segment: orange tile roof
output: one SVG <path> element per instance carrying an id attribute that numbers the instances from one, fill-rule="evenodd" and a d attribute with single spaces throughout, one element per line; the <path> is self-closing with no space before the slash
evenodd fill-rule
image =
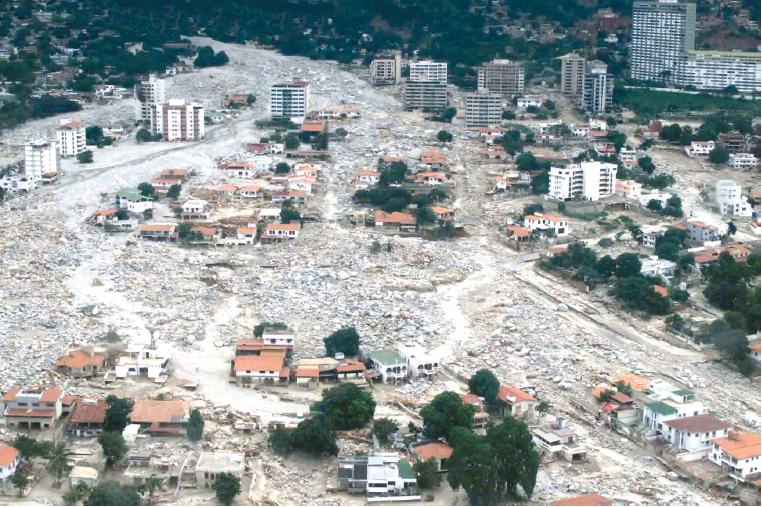
<path id="1" fill-rule="evenodd" d="M 252 236 L 256 235 L 257 229 L 254 227 L 239 227 L 238 226 L 237 231 L 238 234 L 242 234 L 248 236 Z"/>
<path id="2" fill-rule="evenodd" d="M 357 175 L 360 176 L 380 176 L 380 173 L 376 171 L 368 170 L 360 170 L 362 171 L 358 171 Z"/>
<path id="3" fill-rule="evenodd" d="M 85 400 L 80 398 L 77 402 L 70 418 L 70 423 L 75 424 L 100 424 L 104 423 L 107 407 L 106 401 L 103 397 L 96 400 Z"/>
<path id="4" fill-rule="evenodd" d="M 406 213 L 398 212 L 387 213 L 379 210 L 375 214 L 375 221 L 379 222 L 388 223 L 396 223 L 402 225 L 416 225 L 416 219 L 411 215 Z"/>
<path id="5" fill-rule="evenodd" d="M 554 506 L 589 506 L 593 507 L 602 506 L 610 506 L 614 504 L 613 500 L 599 494 L 588 494 L 584 495 L 558 500 L 550 504 Z"/>
<path id="6" fill-rule="evenodd" d="M 217 233 L 217 229 L 210 227 L 203 226 L 199 225 L 195 225 L 191 230 L 191 231 L 200 233 L 203 236 L 213 236 Z"/>
<path id="7" fill-rule="evenodd" d="M 98 367 L 101 367 L 105 361 L 105 355 L 101 353 L 90 354 L 83 350 L 79 349 L 70 352 L 66 355 L 59 358 L 55 363 L 55 365 L 74 369 L 80 369 L 87 365 Z"/>
<path id="8" fill-rule="evenodd" d="M 507 232 L 512 233 L 513 236 L 518 237 L 527 237 L 531 235 L 531 231 L 527 228 L 521 226 L 517 226 L 507 226 L 506 229 Z"/>
<path id="9" fill-rule="evenodd" d="M 249 184 L 251 185 L 245 185 L 240 188 L 241 193 L 242 192 L 258 192 L 262 190 L 262 187 L 259 185 Z"/>
<path id="10" fill-rule="evenodd" d="M 235 371 L 279 371 L 283 368 L 285 359 L 285 352 L 279 351 L 264 351 L 259 355 L 241 356 L 235 357 L 234 368 Z"/>
<path id="11" fill-rule="evenodd" d="M 6 409 L 5 412 L 6 417 L 29 417 L 50 418 L 55 417 L 56 413 L 55 409 L 39 409 L 22 408 L 18 409 Z"/>
<path id="12" fill-rule="evenodd" d="M 292 347 L 288 345 L 270 344 L 265 344 L 264 340 L 255 338 L 240 338 L 236 344 L 236 353 L 246 351 L 258 352 L 265 351 L 276 351 L 287 350 Z"/>
<path id="13" fill-rule="evenodd" d="M 525 220 L 534 221 L 539 221 L 546 220 L 552 222 L 557 222 L 568 221 L 568 219 L 557 215 L 549 214 L 543 214 L 541 215 L 529 215 L 525 216 Z"/>
<path id="14" fill-rule="evenodd" d="M 319 378 L 319 369 L 316 367 L 311 367 L 298 367 L 295 374 L 298 379 L 298 377 L 307 378 Z"/>
<path id="15" fill-rule="evenodd" d="M 269 231 L 299 231 L 302 226 L 298 223 L 290 223 L 286 224 L 267 224 L 265 231 L 266 233 Z"/>
<path id="16" fill-rule="evenodd" d="M 313 132 L 320 133 L 324 132 L 326 128 L 325 123 L 321 122 L 304 122 L 301 127 L 301 132 Z"/>
<path id="17" fill-rule="evenodd" d="M 15 386 L 7 391 L 4 395 L 3 398 L 4 401 L 14 401 L 16 397 L 16 395 L 20 392 L 22 388 L 19 386 Z"/>
<path id="18" fill-rule="evenodd" d="M 461 394 L 461 399 L 463 403 L 471 405 L 481 405 L 482 401 L 479 396 L 478 396 L 474 394 L 469 393 L 465 394 Z"/>
<path id="19" fill-rule="evenodd" d="M 190 406 L 189 402 L 182 400 L 136 400 L 130 418 L 132 423 L 144 424 L 163 423 L 178 423 L 189 416 Z"/>
<path id="20" fill-rule="evenodd" d="M 449 445 L 439 442 L 430 442 L 412 447 L 412 452 L 418 456 L 421 460 L 425 461 L 433 458 L 442 459 L 447 459 L 452 456 L 453 450 Z"/>
<path id="21" fill-rule="evenodd" d="M 338 364 L 336 368 L 338 373 L 342 373 L 362 371 L 366 370 L 364 363 L 354 360 L 348 360 L 343 363 Z"/>
<path id="22" fill-rule="evenodd" d="M 171 232 L 175 227 L 174 225 L 156 224 L 142 224 L 140 227 L 140 231 L 155 232 Z"/>
<path id="23" fill-rule="evenodd" d="M 435 206 L 431 208 L 431 211 L 435 214 L 448 214 L 453 213 L 455 212 L 451 209 L 444 207 Z"/>
<path id="24" fill-rule="evenodd" d="M 430 148 L 422 151 L 420 155 L 420 161 L 425 164 L 444 163 L 445 161 L 445 157 L 443 153 L 438 149 L 434 148 Z"/>
<path id="25" fill-rule="evenodd" d="M 518 388 L 511 386 L 500 386 L 497 397 L 500 400 L 511 404 L 513 403 L 525 401 L 537 401 L 534 397 Z"/>
<path id="26" fill-rule="evenodd" d="M 597 386 L 593 389 L 592 394 L 595 398 L 600 398 L 601 394 L 602 394 L 606 391 L 616 391 L 616 388 L 612 386 L 603 384 Z"/>
<path id="27" fill-rule="evenodd" d="M 236 185 L 230 184 L 220 184 L 214 189 L 218 192 L 235 192 L 237 189 Z"/>
<path id="28" fill-rule="evenodd" d="M 415 175 L 416 180 L 418 180 L 426 178 L 432 178 L 440 180 L 446 180 L 446 175 L 442 172 L 420 172 Z"/>
<path id="29" fill-rule="evenodd" d="M 175 178 L 155 178 L 151 180 L 152 185 L 153 184 L 160 184 L 158 185 L 165 184 L 176 184 L 177 179 Z"/>
<path id="30" fill-rule="evenodd" d="M 639 376 L 634 374 L 623 374 L 618 376 L 614 380 L 614 382 L 621 382 L 630 386 L 633 390 L 637 392 L 641 392 L 645 390 L 648 386 L 650 384 L 650 380 L 648 378 Z"/>
<path id="31" fill-rule="evenodd" d="M 19 451 L 15 448 L 7 445 L 0 445 L 0 468 L 10 467 L 13 463 L 20 455 Z"/>
<path id="32" fill-rule="evenodd" d="M 749 346 L 749 349 L 753 351 L 760 352 L 761 350 L 761 343 L 762 342 L 758 341 L 753 343 Z"/>
<path id="33" fill-rule="evenodd" d="M 56 387 L 52 387 L 44 390 L 40 397 L 40 401 L 47 403 L 56 402 L 61 399 L 64 393 L 63 389 Z"/>
<path id="34" fill-rule="evenodd" d="M 116 214 L 118 210 L 117 208 L 110 208 L 106 209 L 98 210 L 95 213 L 96 216 L 110 216 Z"/>
<path id="35" fill-rule="evenodd" d="M 725 452 L 737 460 L 744 460 L 756 456 L 760 456 L 761 452 L 761 443 L 760 434 L 756 433 L 740 432 L 730 432 L 727 437 L 713 439 L 712 442 L 720 447 Z"/>
<path id="36" fill-rule="evenodd" d="M 666 287 L 659 285 L 653 285 L 652 287 L 654 292 L 658 294 L 663 297 L 668 297 L 668 290 Z"/>

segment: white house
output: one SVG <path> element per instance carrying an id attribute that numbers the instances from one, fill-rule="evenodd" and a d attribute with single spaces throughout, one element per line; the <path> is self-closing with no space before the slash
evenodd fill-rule
<path id="1" fill-rule="evenodd" d="M 565 236 L 571 233 L 568 220 L 560 216 L 549 214 L 535 213 L 532 215 L 528 215 L 524 217 L 524 226 L 532 231 L 537 230 L 543 231 L 552 230 L 556 236 Z"/>
<path id="2" fill-rule="evenodd" d="M 690 145 L 685 147 L 686 154 L 691 157 L 708 158 L 709 154 L 715 149 L 715 141 L 692 141 Z"/>
<path id="3" fill-rule="evenodd" d="M 710 414 L 699 415 L 669 420 L 664 423 L 666 428 L 663 437 L 668 441 L 677 449 L 692 452 L 705 450 L 708 451 L 712 446 L 713 439 L 727 436 L 729 431 L 733 426 L 729 423 L 721 420 Z"/>
<path id="4" fill-rule="evenodd" d="M 734 169 L 741 170 L 750 170 L 756 168 L 759 164 L 759 159 L 750 153 L 733 153 L 729 155 L 728 165 Z"/>
<path id="5" fill-rule="evenodd" d="M 539 95 L 526 95 L 517 99 L 517 107 L 520 108 L 525 109 L 530 106 L 539 107 L 541 106 L 544 100 L 544 97 Z"/>
<path id="6" fill-rule="evenodd" d="M 666 231 L 666 227 L 661 225 L 644 225 L 640 227 L 641 231 L 641 243 L 646 247 L 651 248 L 655 248 L 657 238 L 661 237 Z"/>
<path id="7" fill-rule="evenodd" d="M 19 452 L 16 448 L 6 445 L 0 445 L 0 483 L 5 483 L 16 470 L 21 460 L 21 456 Z"/>
<path id="8" fill-rule="evenodd" d="M 154 208 L 154 201 L 149 197 L 144 196 L 135 188 L 129 187 L 125 187 L 118 190 L 115 197 L 115 204 L 117 208 L 124 209 L 136 213 L 141 213 L 147 210 Z"/>
<path id="9" fill-rule="evenodd" d="M 265 328 L 262 335 L 263 344 L 277 346 L 286 348 L 287 349 L 293 349 L 295 344 L 295 332 L 289 328 L 284 329 L 270 328 Z"/>
<path id="10" fill-rule="evenodd" d="M 391 350 L 379 350 L 371 353 L 369 357 L 374 369 L 381 374 L 382 380 L 385 383 L 403 381 L 407 378 L 408 374 L 407 360 L 402 356 Z"/>
<path id="11" fill-rule="evenodd" d="M 208 219 L 210 214 L 210 206 L 207 201 L 199 199 L 192 199 L 183 203 L 181 216 L 183 220 L 194 219 Z"/>
<path id="12" fill-rule="evenodd" d="M 97 469 L 88 466 L 76 465 L 69 472 L 70 486 L 75 487 L 78 485 L 83 485 L 90 489 L 96 486 L 98 482 L 99 476 Z"/>
<path id="13" fill-rule="evenodd" d="M 677 266 L 675 262 L 665 259 L 661 259 L 656 256 L 651 256 L 645 259 L 641 259 L 641 268 L 640 273 L 645 276 L 670 278 L 674 276 Z"/>
<path id="14" fill-rule="evenodd" d="M 653 188 L 650 192 L 646 192 L 642 193 L 638 200 L 641 206 L 646 207 L 651 200 L 655 200 L 660 202 L 661 206 L 664 207 L 667 205 L 667 201 L 672 197 L 672 194 L 665 192 L 660 192 Z"/>
<path id="15" fill-rule="evenodd" d="M 713 439 L 709 459 L 729 472 L 734 479 L 745 482 L 753 476 L 759 476 L 762 465 L 760 454 L 760 433 L 754 433 L 731 431 L 726 436 Z"/>
<path id="16" fill-rule="evenodd" d="M 742 193 L 743 191 L 742 187 L 733 180 L 719 180 L 716 184 L 716 201 L 719 206 L 721 214 L 746 217 L 751 217 L 753 210 L 751 205 Z"/>
<path id="17" fill-rule="evenodd" d="M 240 480 L 243 478 L 245 462 L 244 454 L 239 452 L 231 452 L 218 451 L 214 452 L 201 452 L 198 459 L 195 470 L 197 487 L 202 487 L 206 489 L 211 488 L 216 480 L 218 475 L 224 473 L 232 475 Z"/>
<path id="18" fill-rule="evenodd" d="M 60 119 L 59 126 L 56 130 L 56 134 L 58 154 L 63 157 L 72 157 L 86 150 L 86 131 L 84 123 L 80 120 Z"/>
<path id="19" fill-rule="evenodd" d="M 407 461 L 400 459 L 398 453 L 376 453 L 368 456 L 342 456 L 338 458 L 338 475 L 339 487 L 353 493 L 365 492 L 369 499 L 384 497 L 389 500 L 396 496 L 404 495 L 405 499 L 409 500 L 420 499 L 420 495 L 413 495 L 413 492 L 405 492 L 416 485 L 416 475 L 411 466 Z"/>
<path id="20" fill-rule="evenodd" d="M 436 375 L 439 366 L 437 361 L 431 354 L 431 353 L 422 346 L 410 343 L 398 346 L 398 352 L 407 362 L 409 376 L 412 378 L 421 377 L 427 377 Z"/>
<path id="21" fill-rule="evenodd" d="M 280 224 L 268 223 L 265 227 L 265 229 L 261 237 L 263 241 L 270 242 L 295 239 L 298 237 L 301 226 L 297 221 L 296 223 Z"/>
<path id="22" fill-rule="evenodd" d="M 664 435 L 666 431 L 665 423 L 671 420 L 706 414 L 707 410 L 700 401 L 696 400 L 695 394 L 688 390 L 672 390 L 656 397 L 663 399 L 648 402 L 643 406 L 642 422 L 648 433 L 657 436 Z M 656 387 L 657 394 L 660 390 Z M 651 385 L 648 389 L 652 389 Z"/>
<path id="23" fill-rule="evenodd" d="M 129 344 L 124 356 L 119 357 L 115 366 L 115 371 L 117 378 L 125 378 L 129 376 L 144 376 L 155 381 L 159 381 L 167 374 L 170 357 L 169 351 L 163 346 L 158 346 L 155 348 L 141 344 Z"/>
<path id="24" fill-rule="evenodd" d="M 528 393 L 514 386 L 500 386 L 497 395 L 497 399 L 503 403 L 503 415 L 523 419 L 530 418 L 534 418 L 538 400 Z"/>

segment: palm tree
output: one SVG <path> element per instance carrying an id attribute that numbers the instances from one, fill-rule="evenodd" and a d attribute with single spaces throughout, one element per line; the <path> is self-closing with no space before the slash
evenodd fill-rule
<path id="1" fill-rule="evenodd" d="M 69 470 L 68 461 L 71 453 L 66 449 L 65 445 L 62 443 L 56 445 L 50 452 L 47 457 L 48 461 L 46 468 L 50 474 L 56 477 L 56 482 L 60 482 L 63 477 Z"/>

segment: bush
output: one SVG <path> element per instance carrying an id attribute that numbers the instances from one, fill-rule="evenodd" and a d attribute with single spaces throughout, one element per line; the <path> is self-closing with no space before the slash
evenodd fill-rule
<path id="1" fill-rule="evenodd" d="M 313 404 L 311 410 L 322 414 L 330 424 L 331 428 L 337 430 L 349 430 L 363 427 L 372 420 L 376 405 L 370 393 L 353 384 L 341 384 L 323 392 L 322 401 Z"/>
<path id="2" fill-rule="evenodd" d="M 355 356 L 359 354 L 359 345 L 360 339 L 359 335 L 354 327 L 346 327 L 336 331 L 324 339 L 324 343 L 326 351 L 326 355 L 333 357 L 338 351 L 346 355 L 344 356 Z M 378 247 L 378 251 L 382 250 L 379 242 Z"/>
<path id="3" fill-rule="evenodd" d="M 444 130 L 440 130 L 437 135 L 437 139 L 441 142 L 450 142 L 454 139 L 453 138 L 452 134 Z"/>
<path id="4" fill-rule="evenodd" d="M 194 66 L 199 68 L 224 65 L 228 63 L 229 59 L 224 51 L 221 51 L 215 54 L 213 50 L 210 46 L 204 46 L 199 49 L 196 59 L 194 61 Z"/>
<path id="5" fill-rule="evenodd" d="M 77 154 L 77 159 L 79 163 L 84 164 L 88 164 L 93 162 L 93 155 L 92 151 L 88 150 L 87 150 Z"/>

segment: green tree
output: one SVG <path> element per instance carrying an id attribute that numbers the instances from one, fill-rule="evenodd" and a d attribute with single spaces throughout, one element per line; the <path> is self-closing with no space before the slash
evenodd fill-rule
<path id="1" fill-rule="evenodd" d="M 136 140 L 138 143 L 149 142 L 153 141 L 153 137 L 150 131 L 144 128 L 142 128 L 137 131 L 136 136 Z"/>
<path id="2" fill-rule="evenodd" d="M 458 427 L 471 428 L 475 411 L 474 407 L 463 403 L 459 395 L 451 391 L 446 391 L 437 395 L 430 403 L 426 405 L 420 410 L 420 414 L 423 420 L 423 431 L 426 436 L 431 439 L 448 439 L 453 428 Z"/>
<path id="3" fill-rule="evenodd" d="M 452 134 L 444 130 L 440 130 L 437 135 L 437 139 L 441 142 L 450 142 L 454 139 L 453 138 Z"/>
<path id="4" fill-rule="evenodd" d="M 539 169 L 539 164 L 536 158 L 532 152 L 523 152 L 516 157 L 516 166 L 519 171 L 533 171 Z"/>
<path id="5" fill-rule="evenodd" d="M 70 454 L 65 445 L 62 443 L 56 445 L 52 451 L 47 457 L 48 461 L 46 469 L 51 475 L 55 477 L 57 482 L 60 482 L 69 469 L 68 462 Z"/>
<path id="6" fill-rule="evenodd" d="M 718 259 L 705 269 L 704 273 L 706 284 L 703 294 L 711 304 L 723 310 L 730 310 L 744 307 L 750 298 L 749 280 L 758 275 L 759 271 L 755 271 L 753 267 L 748 264 L 735 261 L 727 252 L 722 252 Z"/>
<path id="7" fill-rule="evenodd" d="M 438 471 L 438 467 L 437 462 L 433 459 L 429 459 L 424 461 L 418 461 L 413 465 L 413 469 L 416 475 L 417 485 L 420 489 L 425 490 L 433 489 L 439 486 L 442 478 Z"/>
<path id="8" fill-rule="evenodd" d="M 181 185 L 179 184 L 172 184 L 168 190 L 166 196 L 167 197 L 171 199 L 176 199 L 179 197 L 181 190 Z"/>
<path id="9" fill-rule="evenodd" d="M 256 102 L 256 96 L 252 93 L 251 93 L 247 95 L 246 101 L 248 105 L 251 105 Z"/>
<path id="10" fill-rule="evenodd" d="M 64 505 L 77 505 L 80 500 L 87 497 L 89 492 L 89 488 L 82 483 L 78 482 L 67 491 L 62 497 Z"/>
<path id="11" fill-rule="evenodd" d="M 229 60 L 224 51 L 221 51 L 215 54 L 213 50 L 210 46 L 205 46 L 200 48 L 194 61 L 194 66 L 199 68 L 225 65 Z"/>
<path id="12" fill-rule="evenodd" d="M 268 446 L 278 454 L 285 455 L 291 451 L 293 447 L 291 431 L 278 429 L 271 432 L 268 438 Z"/>
<path id="13" fill-rule="evenodd" d="M 157 196 L 156 190 L 154 186 L 147 182 L 141 182 L 137 187 L 137 189 L 142 196 L 155 200 Z"/>
<path id="14" fill-rule="evenodd" d="M 630 253 L 625 253 L 619 255 L 616 259 L 616 265 L 614 273 L 618 278 L 630 277 L 639 275 L 641 267 L 641 263 L 636 254 Z"/>
<path id="15" fill-rule="evenodd" d="M 517 486 L 521 486 L 527 498 L 531 498 L 536 481 L 536 476 L 539 469 L 540 457 L 534 447 L 532 436 L 525 423 L 514 418 L 508 416 L 499 425 L 487 428 L 487 439 L 490 443 L 498 465 L 498 496 L 503 497 L 505 495 L 514 500 L 519 498 Z"/>
<path id="16" fill-rule="evenodd" d="M 197 409 L 193 409 L 190 413 L 187 428 L 187 435 L 190 440 L 195 442 L 201 440 L 203 435 L 204 425 L 205 424 L 203 418 L 200 413 Z"/>
<path id="17" fill-rule="evenodd" d="M 79 163 L 84 164 L 88 164 L 93 162 L 93 155 L 92 151 L 88 150 L 86 150 L 76 155 L 76 157 Z"/>
<path id="18" fill-rule="evenodd" d="M 291 440 L 293 448 L 318 456 L 325 455 L 335 455 L 339 452 L 336 443 L 336 435 L 328 418 L 323 415 L 320 414 L 301 421 L 291 435 Z"/>
<path id="19" fill-rule="evenodd" d="M 282 205 L 280 215 L 281 223 L 287 224 L 293 222 L 301 222 L 301 215 L 299 211 L 290 204 L 290 201 L 285 201 Z"/>
<path id="20" fill-rule="evenodd" d="M 288 163 L 286 162 L 279 162 L 275 167 L 275 171 L 274 169 L 275 174 L 286 174 L 290 172 L 290 167 Z"/>
<path id="21" fill-rule="evenodd" d="M 338 430 L 348 430 L 362 427 L 372 420 L 376 404 L 369 392 L 361 389 L 356 384 L 341 384 L 335 387 L 325 390 L 321 401 L 313 404 L 312 410 L 323 414 L 329 422 L 332 428 Z"/>
<path id="22" fill-rule="evenodd" d="M 661 201 L 656 199 L 652 199 L 647 202 L 646 208 L 650 210 L 655 212 L 659 212 L 662 211 L 663 207 Z"/>
<path id="23" fill-rule="evenodd" d="M 18 492 L 18 496 L 21 497 L 26 489 L 29 483 L 28 478 L 26 473 L 23 469 L 19 467 L 15 471 L 10 477 L 10 481 L 14 488 L 16 488 Z"/>
<path id="24" fill-rule="evenodd" d="M 729 159 L 729 154 L 728 150 L 720 147 L 715 147 L 709 154 L 709 161 L 715 164 L 722 164 L 726 163 Z"/>
<path id="25" fill-rule="evenodd" d="M 45 441 L 41 442 L 25 435 L 17 435 L 14 440 L 12 446 L 19 451 L 21 457 L 25 459 L 37 457 L 43 457 L 49 455 L 53 449 L 54 446 L 52 442 Z"/>
<path id="26" fill-rule="evenodd" d="M 448 482 L 455 492 L 461 487 L 466 491 L 470 505 L 497 505 L 499 500 L 498 488 L 499 474 L 496 464 L 496 458 L 491 445 L 484 437 L 479 437 L 468 431 L 459 432 L 453 443 L 453 452 L 448 462 L 449 471 L 447 476 Z"/>
<path id="27" fill-rule="evenodd" d="M 221 473 L 218 474 L 212 487 L 215 492 L 217 500 L 223 505 L 232 505 L 233 501 L 237 495 L 241 493 L 241 487 L 240 480 L 236 477 L 229 473 Z"/>
<path id="28" fill-rule="evenodd" d="M 376 437 L 381 445 L 389 445 L 391 442 L 391 435 L 397 432 L 399 428 L 398 424 L 394 421 L 387 418 L 381 418 L 374 420 L 373 425 L 372 432 Z"/>
<path id="29" fill-rule="evenodd" d="M 524 205 L 523 212 L 523 216 L 531 215 L 535 213 L 540 213 L 544 211 L 543 205 L 539 203 L 531 203 Z"/>
<path id="30" fill-rule="evenodd" d="M 345 327 L 334 332 L 323 340 L 326 350 L 326 355 L 333 357 L 338 351 L 346 355 L 344 356 L 357 356 L 359 352 L 360 337 L 357 331 L 354 327 Z M 379 251 L 382 248 L 379 242 Z"/>
<path id="31" fill-rule="evenodd" d="M 532 194 L 537 195 L 547 194 L 549 191 L 549 171 L 546 170 L 532 177 L 530 185 L 531 186 Z"/>
<path id="32" fill-rule="evenodd" d="M 299 138 L 296 134 L 290 133 L 286 135 L 284 142 L 285 148 L 287 150 L 295 150 L 299 148 L 300 144 Z"/>
<path id="33" fill-rule="evenodd" d="M 497 397 L 500 385 L 499 381 L 492 371 L 485 369 L 480 369 L 469 379 L 468 384 L 469 392 L 478 396 L 483 397 L 489 408 L 495 408 L 498 402 Z"/>
<path id="34" fill-rule="evenodd" d="M 629 308 L 646 312 L 652 314 L 665 314 L 669 312 L 670 305 L 668 299 L 659 295 L 654 291 L 651 282 L 640 276 L 631 276 L 618 279 L 615 285 L 612 293 Z"/>
<path id="35" fill-rule="evenodd" d="M 616 261 L 608 255 L 605 255 L 596 262 L 595 269 L 601 276 L 608 277 L 613 275 L 616 269 Z"/>
<path id="36" fill-rule="evenodd" d="M 132 401 L 120 398 L 113 395 L 108 395 L 106 399 L 107 407 L 104 423 L 104 430 L 109 431 L 122 432 L 129 423 L 129 416 L 132 410 L 133 405 Z"/>
<path id="37" fill-rule="evenodd" d="M 100 146 L 103 140 L 103 132 L 102 128 L 96 125 L 86 127 L 86 145 L 95 145 Z"/>
<path id="38" fill-rule="evenodd" d="M 121 460 L 126 455 L 128 448 L 121 433 L 114 431 L 107 431 L 98 436 L 98 441 L 101 445 L 103 454 L 106 458 L 106 464 L 110 467 Z"/>
<path id="39" fill-rule="evenodd" d="M 670 243 L 663 243 L 656 245 L 655 249 L 655 253 L 659 258 L 673 261 L 677 261 L 679 256 L 680 247 L 675 243 L 668 242 Z"/>
<path id="40" fill-rule="evenodd" d="M 639 167 L 649 174 L 652 174 L 656 168 L 650 156 L 645 156 L 638 159 L 638 163 Z"/>
<path id="41" fill-rule="evenodd" d="M 87 506 L 137 506 L 141 505 L 140 496 L 134 488 L 122 485 L 121 483 L 112 480 L 104 482 L 93 488 L 84 504 Z"/>

